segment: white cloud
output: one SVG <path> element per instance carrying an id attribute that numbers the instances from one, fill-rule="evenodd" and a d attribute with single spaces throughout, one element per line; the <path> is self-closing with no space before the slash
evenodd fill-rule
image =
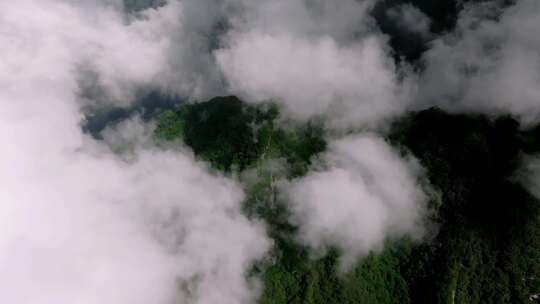
<path id="1" fill-rule="evenodd" d="M 504 10 L 491 3 L 472 6 L 463 12 L 459 19 L 456 32 L 435 41 L 433 48 L 425 54 L 426 68 L 420 81 L 420 99 L 423 104 L 435 104 L 452 111 L 469 112 L 481 112 L 497 114 L 512 114 L 518 117 L 526 124 L 538 120 L 540 116 L 540 40 L 535 32 L 540 25 L 540 2 L 533 0 L 522 0 Z M 492 17 L 500 14 L 496 19 Z"/>
<path id="2" fill-rule="evenodd" d="M 225 93 L 224 83 L 251 103 L 275 98 L 295 118 L 327 117 L 330 128 L 343 129 L 377 125 L 383 120 L 403 112 L 409 104 L 410 84 L 399 79 L 397 68 L 388 56 L 385 38 L 373 32 L 372 19 L 366 15 L 374 1 L 347 0 L 337 3 L 318 1 L 171 0 L 164 6 L 126 14 L 118 0 L 69 1 L 55 0 L 24 0 L 0 4 L 0 103 L 0 136 L 4 141 L 0 156 L 0 180 L 5 190 L 0 192 L 0 272 L 10 274 L 0 279 L 0 286 L 11 286 L 0 293 L 2 301 L 12 303 L 159 303 L 253 303 L 257 294 L 256 285 L 245 277 L 252 263 L 263 256 L 270 245 L 262 227 L 241 215 L 239 204 L 243 197 L 240 187 L 227 177 L 212 175 L 186 151 L 162 151 L 152 147 L 149 128 L 135 119 L 105 133 L 105 142 L 98 142 L 82 133 L 79 125 L 86 103 L 128 103 L 138 89 L 148 87 L 200 99 Z M 374 135 L 358 135 L 335 142 L 325 158 L 330 165 L 328 171 L 316 171 L 290 185 L 292 204 L 304 243 L 317 248 L 336 246 L 344 250 L 344 265 L 380 247 L 386 237 L 418 233 L 423 195 L 416 184 L 416 170 Z M 83 88 L 98 86 L 105 96 L 97 100 L 81 98 Z M 109 150 L 130 152 L 119 157 Z"/>
<path id="3" fill-rule="evenodd" d="M 269 243 L 261 226 L 246 219 L 239 211 L 243 193 L 235 182 L 225 177 L 212 175 L 186 151 L 162 151 L 134 144 L 131 158 L 126 160 L 114 154 L 103 144 L 83 134 L 79 125 L 82 116 L 79 95 L 78 72 L 81 65 L 92 66 L 106 91 L 118 99 L 129 98 L 131 89 L 154 81 L 161 71 L 168 42 L 154 26 L 166 21 L 168 7 L 148 13 L 148 19 L 127 22 L 115 8 L 97 1 L 84 3 L 49 0 L 22 0 L 0 4 L 0 48 L 3 54 L 0 63 L 0 137 L 3 141 L 0 157 L 0 184 L 0 272 L 0 301 L 7 303 L 86 303 L 113 304 L 156 303 L 252 303 L 256 296 L 255 286 L 245 278 L 250 265 L 265 254 Z M 129 133 L 121 130 L 110 132 L 108 136 L 120 136 L 126 144 L 145 134 L 145 129 L 131 121 Z"/>
<path id="4" fill-rule="evenodd" d="M 407 105 L 397 97 L 398 89 L 391 65 L 381 52 L 380 41 L 374 37 L 348 48 L 340 48 L 332 39 L 323 38 L 312 41 L 304 41 L 285 35 L 278 37 L 255 33 L 240 36 L 231 49 L 218 52 L 218 60 L 224 70 L 233 91 L 245 96 L 247 100 L 261 101 L 274 100 L 282 103 L 287 111 L 295 118 L 306 119 L 316 116 L 329 116 L 332 127 L 374 124 L 382 118 L 400 113 Z"/>
<path id="5" fill-rule="evenodd" d="M 228 1 L 238 8 L 239 14 L 231 15 L 231 21 L 235 30 L 257 30 L 267 34 L 279 35 L 286 34 L 300 38 L 315 38 L 325 36 L 333 37 L 339 44 L 353 41 L 356 35 L 372 31 L 366 28 L 371 21 L 368 14 L 375 1 L 371 0 L 343 0 L 337 3 L 320 0 L 278 0 L 274 1 L 254 0 L 232 0 Z"/>
<path id="6" fill-rule="evenodd" d="M 231 91 L 242 96 L 249 102 L 273 100 L 283 105 L 288 114 L 297 119 L 307 119 L 317 116 L 326 116 L 332 128 L 346 128 L 376 124 L 385 119 L 401 113 L 407 108 L 410 86 L 398 80 L 397 69 L 387 54 L 385 40 L 381 35 L 371 33 L 371 19 L 367 14 L 372 3 L 368 1 L 350 1 L 337 5 L 316 1 L 307 3 L 302 1 L 278 1 L 267 4 L 254 4 L 246 9 L 243 19 L 234 23 L 235 27 L 227 36 L 226 47 L 216 52 L 217 60 L 230 86 Z"/>
<path id="7" fill-rule="evenodd" d="M 329 150 L 323 156 L 327 169 L 317 170 L 298 180 L 292 182 L 287 191 L 293 214 L 293 219 L 299 226 L 299 237 L 302 242 L 316 249 L 323 250 L 329 247 L 337 247 L 343 251 L 342 266 L 347 267 L 354 263 L 357 259 L 382 248 L 385 240 L 389 238 L 406 236 L 419 237 L 423 233 L 422 222 L 426 196 L 419 185 L 421 169 L 413 159 L 403 159 L 383 140 L 373 134 L 351 135 L 331 143 Z"/>

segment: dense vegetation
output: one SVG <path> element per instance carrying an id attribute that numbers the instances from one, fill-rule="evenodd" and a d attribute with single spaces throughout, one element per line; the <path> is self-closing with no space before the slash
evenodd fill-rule
<path id="1" fill-rule="evenodd" d="M 538 130 L 520 131 L 517 122 L 507 116 L 491 120 L 486 117 L 451 115 L 433 109 L 414 114 L 397 125 L 393 136 L 395 141 L 413 153 L 427 169 L 429 180 L 439 191 L 442 203 L 437 214 L 437 221 L 440 225 L 439 233 L 433 241 L 413 250 L 407 276 L 411 289 L 411 297 L 414 303 L 524 303 L 529 301 L 529 296 L 540 291 L 540 236 L 539 203 L 521 186 L 517 174 L 523 152 L 538 152 Z"/>
<path id="2" fill-rule="evenodd" d="M 203 103 L 185 104 L 174 110 L 170 110 L 163 113 L 156 131 L 159 138 L 170 140 L 180 137 L 201 158 L 208 161 L 214 168 L 225 171 L 229 171 L 233 169 L 240 171 L 256 166 L 261 159 L 282 158 L 287 160 L 290 174 L 297 176 L 306 171 L 310 163 L 311 156 L 324 150 L 325 146 L 321 128 L 310 124 L 303 126 L 292 126 L 288 130 L 276 127 L 275 121 L 278 117 L 278 110 L 274 105 L 268 104 L 255 107 L 245 105 L 237 97 L 218 97 Z"/>
<path id="3" fill-rule="evenodd" d="M 432 205 L 437 228 L 431 237 L 421 244 L 415 244 L 405 239 L 389 242 L 384 252 L 372 254 L 347 273 L 339 273 L 336 266 L 339 252 L 335 250 L 318 259 L 310 258 L 306 249 L 294 242 L 295 227 L 289 223 L 286 206 L 274 186 L 275 178 L 296 178 L 306 173 L 313 158 L 326 147 L 322 125 L 315 123 L 284 128 L 277 121 L 279 114 L 273 105 L 247 106 L 235 97 L 221 97 L 206 102 L 187 105 L 162 113 L 156 135 L 166 140 L 182 139 L 202 159 L 207 160 L 215 169 L 226 171 L 256 171 L 257 178 L 246 183 L 247 196 L 244 207 L 247 216 L 265 219 L 276 245 L 273 252 L 273 259 L 255 267 L 253 271 L 263 278 L 264 288 L 260 303 L 530 303 L 530 296 L 540 292 L 540 237 L 539 202 L 521 186 L 517 174 L 522 154 L 540 151 L 540 128 L 524 131 L 519 129 L 517 122 L 508 117 L 492 119 L 481 116 L 452 115 L 433 109 L 411 114 L 395 124 L 388 136 L 389 141 L 404 152 L 414 154 L 426 169 L 428 179 L 439 196 L 433 199 L 441 203 Z M 286 164 L 280 169 L 270 168 L 263 163 L 280 158 Z"/>

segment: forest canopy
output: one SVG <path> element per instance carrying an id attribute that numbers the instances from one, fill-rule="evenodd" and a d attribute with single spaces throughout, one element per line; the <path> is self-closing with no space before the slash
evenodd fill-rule
<path id="1" fill-rule="evenodd" d="M 290 222 L 286 203 L 281 202 L 272 177 L 266 174 L 261 164 L 265 159 L 286 158 L 286 178 L 291 179 L 303 175 L 318 155 L 325 150 L 324 126 L 312 122 L 284 130 L 277 126 L 278 110 L 271 106 L 249 106 L 235 97 L 219 97 L 206 102 L 182 105 L 161 115 L 155 136 L 167 140 L 181 139 L 214 168 L 225 171 L 256 168 L 260 174 L 259 180 L 246 186 L 247 196 L 243 206 L 250 216 L 265 219 L 275 242 L 272 261 L 257 265 L 253 271 L 263 277 L 264 289 L 260 303 L 524 303 L 540 289 L 540 237 L 539 203 L 518 180 L 523 153 L 539 152 L 538 127 L 522 130 L 517 121 L 509 117 L 492 118 L 480 115 L 449 114 L 435 108 L 409 114 L 395 123 L 386 137 L 390 143 L 405 153 L 412 153 L 426 169 L 428 179 L 434 190 L 430 205 L 433 226 L 431 234 L 421 243 L 408 239 L 388 240 L 382 252 L 375 252 L 344 273 L 340 273 L 337 261 L 339 249 L 314 259 L 304 246 L 295 242 L 295 225 Z"/>

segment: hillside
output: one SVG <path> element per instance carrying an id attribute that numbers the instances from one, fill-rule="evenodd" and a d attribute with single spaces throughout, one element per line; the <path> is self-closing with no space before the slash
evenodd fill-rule
<path id="1" fill-rule="evenodd" d="M 256 266 L 252 272 L 263 277 L 264 291 L 260 303 L 526 303 L 540 288 L 540 233 L 539 202 L 528 193 L 519 182 L 518 170 L 523 153 L 539 152 L 540 144 L 537 135 L 540 129 L 520 130 L 516 121 L 509 117 L 489 118 L 477 115 L 454 115 L 435 109 L 411 113 L 396 123 L 385 138 L 403 152 L 411 152 L 427 171 L 427 178 L 433 189 L 430 207 L 433 221 L 430 234 L 420 243 L 405 239 L 389 240 L 383 251 L 373 253 L 344 274 L 338 271 L 337 259 L 340 254 L 338 249 L 316 259 L 294 239 L 296 227 L 288 221 L 287 203 L 283 201 L 274 184 L 277 179 L 294 179 L 306 173 L 313 159 L 325 149 L 323 126 L 315 123 L 283 129 L 275 122 L 279 115 L 277 108 L 248 106 L 235 97 L 219 97 L 206 102 L 182 106 L 174 111 L 166 111 L 160 118 L 156 136 L 165 140 L 182 139 L 202 159 L 210 163 L 212 167 L 223 172 L 256 170 L 258 179 L 245 183 L 247 196 L 243 210 L 251 217 L 260 218 L 267 223 L 275 243 L 271 260 Z M 284 172 L 274 173 L 263 166 L 264 161 L 286 159 Z"/>

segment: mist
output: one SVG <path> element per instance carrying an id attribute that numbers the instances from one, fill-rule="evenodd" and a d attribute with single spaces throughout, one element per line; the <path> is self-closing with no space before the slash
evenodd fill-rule
<path id="1" fill-rule="evenodd" d="M 271 245 L 262 223 L 249 220 L 240 211 L 243 189 L 235 179 L 212 172 L 183 145 L 163 151 L 152 142 L 152 126 L 136 118 L 104 132 L 102 142 L 81 131 L 81 122 L 88 112 L 107 106 L 130 106 L 140 90 L 156 90 L 166 94 L 198 100 L 227 93 L 237 94 L 250 103 L 274 101 L 284 109 L 284 116 L 301 121 L 323 116 L 331 131 L 379 127 L 384 121 L 403 113 L 409 107 L 414 86 L 391 59 L 385 36 L 377 31 L 368 13 L 373 1 L 346 1 L 336 5 L 320 1 L 247 2 L 243 1 L 179 1 L 135 3 L 128 7 L 121 1 L 98 1 L 25 0 L 0 5 L 0 46 L 6 59 L 0 63 L 0 98 L 4 105 L 0 115 L 0 134 L 5 143 L 0 156 L 3 169 L 0 178 L 5 189 L 1 195 L 0 268 L 6 273 L 2 295 L 7 303 L 53 303 L 254 303 L 260 290 L 257 279 L 247 276 L 252 266 L 265 257 Z M 417 189 L 416 174 L 385 141 L 372 134 L 338 141 L 326 158 L 332 163 L 327 172 L 316 172 L 293 182 L 291 207 L 303 241 L 315 249 L 327 245 L 329 236 L 340 236 L 334 244 L 344 250 L 344 264 L 350 265 L 373 250 L 379 250 L 387 237 L 422 234 L 418 224 L 423 202 L 422 191 Z M 309 185 L 319 183 L 330 185 L 343 180 L 342 198 L 330 209 L 331 196 Z M 357 155 L 354 149 L 365 149 L 383 155 L 363 170 L 368 154 Z M 316 227 L 313 216 L 328 217 L 328 226 Z M 390 177 L 382 172 L 384 165 L 398 174 Z M 365 180 L 364 174 L 373 174 L 379 181 Z M 352 162 L 356 167 L 342 168 L 345 162 Z M 351 213 L 355 218 L 341 218 L 343 213 Z"/>
<path id="2" fill-rule="evenodd" d="M 468 6 L 460 15 L 455 31 L 434 41 L 432 48 L 424 54 L 426 68 L 420 80 L 419 100 L 420 104 L 434 104 L 450 111 L 461 112 L 489 113 L 493 115 L 510 114 L 518 118 L 526 125 L 538 121 L 540 108 L 538 86 L 540 77 L 538 70 L 540 43 L 535 31 L 540 23 L 540 4 L 536 1 L 522 0 L 509 7 L 504 7 L 496 1 L 482 4 Z"/>
<path id="3" fill-rule="evenodd" d="M 267 259 L 272 245 L 263 222 L 247 218 L 242 212 L 243 186 L 234 176 L 212 170 L 180 141 L 164 148 L 155 143 L 153 123 L 134 117 L 104 130 L 99 141 L 80 128 L 86 116 L 106 107 L 130 107 L 143 92 L 154 92 L 193 102 L 231 93 L 254 105 L 270 102 L 278 105 L 285 119 L 300 123 L 322 121 L 329 149 L 316 159 L 305 176 L 281 182 L 292 224 L 299 229 L 294 239 L 317 253 L 339 248 L 342 270 L 347 270 L 372 252 L 380 252 L 388 241 L 403 238 L 421 240 L 426 231 L 427 199 L 424 171 L 419 162 L 384 139 L 389 123 L 411 111 L 436 106 L 452 112 L 497 115 L 509 114 L 518 118 L 524 127 L 538 122 L 540 114 L 540 41 L 535 32 L 540 25 L 540 4 L 534 0 L 522 0 L 509 7 L 493 2 L 467 5 L 460 15 L 455 29 L 438 37 L 430 31 L 432 19 L 411 4 L 392 7 L 384 14 L 397 25 L 426 44 L 426 51 L 416 65 L 397 59 L 387 36 L 379 28 L 371 13 L 378 1 L 365 0 L 323 1 L 171 0 L 167 1 L 73 0 L 21 0 L 0 4 L 0 102 L 0 137 L 3 141 L 0 177 L 0 271 L 1 301 L 8 303 L 159 303 L 255 303 L 262 287 L 251 271 L 257 262 Z M 538 173 L 526 181 L 537 196 Z M 538 172 L 537 161 L 531 161 L 531 171 Z"/>
<path id="4" fill-rule="evenodd" d="M 343 1 L 338 4 L 331 4 L 321 1 L 276 1 L 270 2 L 245 2 L 241 17 L 233 18 L 230 30 L 222 37 L 223 47 L 215 51 L 216 60 L 223 73 L 230 92 L 241 97 L 247 102 L 258 103 L 271 101 L 280 105 L 286 117 L 299 121 L 322 119 L 329 134 L 328 140 L 330 148 L 314 165 L 310 174 L 290 182 L 284 191 L 292 213 L 291 220 L 299 229 L 297 240 L 317 252 L 324 252 L 331 248 L 338 248 L 342 251 L 341 268 L 347 270 L 370 253 L 382 251 L 386 241 L 392 238 L 409 237 L 419 240 L 423 234 L 422 221 L 425 211 L 425 194 L 419 183 L 421 169 L 419 164 L 412 166 L 383 139 L 381 133 L 366 131 L 383 129 L 391 119 L 398 117 L 412 107 L 412 97 L 416 89 L 415 76 L 406 65 L 399 65 L 393 60 L 387 37 L 378 30 L 370 13 L 376 1 Z M 410 7 L 394 13 L 395 17 L 411 18 L 406 14 L 422 15 Z M 426 32 L 430 22 L 424 16 L 422 28 L 414 31 Z M 350 129 L 356 134 L 343 136 Z"/>
<path id="5" fill-rule="evenodd" d="M 247 5 L 244 18 L 233 23 L 233 28 L 224 38 L 224 47 L 214 53 L 225 76 L 231 92 L 243 97 L 249 102 L 272 101 L 282 105 L 286 114 L 295 119 L 304 121 L 316 117 L 324 117 L 332 129 L 341 129 L 362 126 L 374 126 L 386 119 L 403 113 L 410 102 L 409 94 L 412 89 L 410 82 L 400 80 L 397 68 L 389 55 L 385 37 L 374 29 L 372 19 L 369 14 L 373 1 L 343 1 L 338 6 L 320 1 L 277 1 L 277 2 Z"/>
<path id="6" fill-rule="evenodd" d="M 341 266 L 345 271 L 361 258 L 373 252 L 382 251 L 385 240 L 407 236 L 416 239 L 423 237 L 426 196 L 421 186 L 422 170 L 419 164 L 412 158 L 404 159 L 389 146 L 385 141 L 375 134 L 368 133 L 346 137 L 331 143 L 329 150 L 323 155 L 325 169 L 316 169 L 305 177 L 288 184 L 286 192 L 292 201 L 293 219 L 300 227 L 299 238 L 301 242 L 319 251 L 326 251 L 332 248 L 339 248 L 342 252 Z"/>
<path id="7" fill-rule="evenodd" d="M 106 94 L 108 103 L 125 104 L 132 101 L 135 87 L 155 84 L 166 65 L 169 42 L 162 30 L 170 25 L 172 12 L 178 9 L 178 2 L 144 13 L 145 18 L 127 21 L 118 6 L 99 1 L 80 3 L 72 1 L 40 1 L 24 0 L 0 5 L 0 45 L 5 60 L 0 61 L 0 99 L 3 105 L 0 114 L 0 137 L 4 142 L 0 157 L 2 190 L 0 196 L 0 258 L 2 302 L 23 303 L 253 303 L 258 289 L 256 281 L 247 279 L 247 272 L 255 261 L 262 258 L 270 245 L 262 225 L 248 220 L 239 212 L 244 191 L 231 179 L 208 171 L 206 165 L 197 161 L 187 147 L 164 151 L 150 143 L 151 126 L 143 125 L 136 119 L 106 131 L 106 142 L 98 142 L 81 131 L 82 110 L 89 103 L 100 105 L 100 101 L 81 97 L 81 70 L 90 70 L 98 76 L 98 85 Z M 119 147 L 107 145 L 107 141 L 121 146 L 125 153 L 114 153 Z"/>

